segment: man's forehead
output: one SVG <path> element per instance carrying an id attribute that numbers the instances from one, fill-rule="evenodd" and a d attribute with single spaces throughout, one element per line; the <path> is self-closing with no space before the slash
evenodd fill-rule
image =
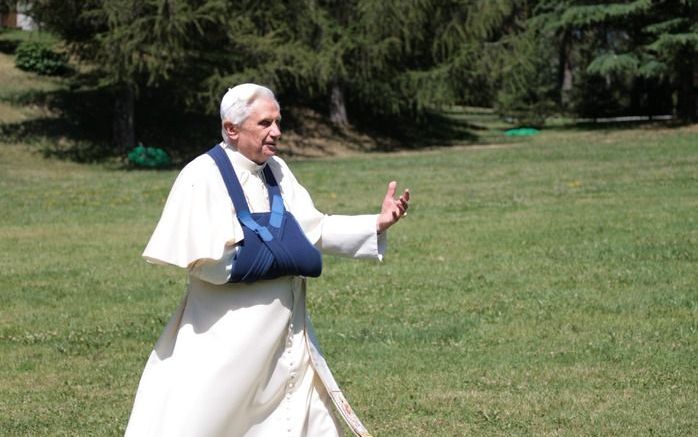
<path id="1" fill-rule="evenodd" d="M 275 100 L 267 98 L 261 98 L 254 101 L 251 106 L 251 113 L 263 118 L 281 118 L 279 104 Z"/>

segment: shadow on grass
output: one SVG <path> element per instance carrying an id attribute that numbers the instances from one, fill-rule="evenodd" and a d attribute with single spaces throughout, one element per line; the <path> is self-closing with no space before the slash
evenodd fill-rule
<path id="1" fill-rule="evenodd" d="M 686 127 L 694 123 L 676 118 L 671 118 L 667 119 L 667 116 L 654 116 L 643 114 L 621 114 L 616 114 L 612 117 L 595 119 L 589 117 L 582 119 L 575 119 L 573 115 L 567 114 L 562 115 L 559 123 L 553 123 L 545 128 L 554 129 L 560 131 L 602 131 L 606 130 L 610 131 L 634 129 L 651 129 L 656 128 L 669 129 Z"/>
<path id="2" fill-rule="evenodd" d="M 377 119 L 357 121 L 359 128 L 370 135 L 374 135 L 386 139 L 379 142 L 375 151 L 382 152 L 396 150 L 416 150 L 424 148 L 478 143 L 483 141 L 482 135 L 488 128 L 472 123 L 463 117 L 456 117 L 454 113 L 443 111 L 428 111 L 416 118 L 404 117 L 386 120 Z"/>
<path id="3" fill-rule="evenodd" d="M 0 52 L 5 54 L 12 55 L 15 53 L 16 49 L 22 42 L 31 41 L 42 42 L 53 46 L 58 42 L 57 38 L 52 34 L 46 31 L 40 30 L 35 30 L 29 31 L 16 28 L 0 27 Z"/>
<path id="4" fill-rule="evenodd" d="M 188 112 L 182 109 L 186 105 L 177 101 L 163 89 L 150 89 L 140 95 L 135 116 L 137 141 L 148 147 L 157 147 L 165 150 L 171 155 L 174 166 L 181 166 L 200 154 L 204 153 L 213 146 L 221 141 L 220 126 L 220 117 L 200 112 Z"/>
<path id="5" fill-rule="evenodd" d="M 555 130 L 565 130 L 573 132 L 580 131 L 602 131 L 606 130 L 610 131 L 634 129 L 671 128 L 669 129 L 685 127 L 692 123 L 679 120 L 645 120 L 643 121 L 613 122 L 584 122 L 564 124 L 559 126 L 555 126 Z"/>
<path id="6" fill-rule="evenodd" d="M 40 144 L 43 156 L 82 162 L 97 162 L 118 159 L 126 166 L 125 151 L 112 144 L 112 126 L 114 97 L 110 89 L 92 84 L 90 80 L 83 80 L 75 87 L 46 92 L 34 91 L 15 95 L 11 102 L 16 105 L 36 105 L 47 109 L 50 115 L 14 123 L 0 124 L 0 135 L 8 141 Z M 213 117 L 187 113 L 178 109 L 179 105 L 161 91 L 150 90 L 140 95 L 135 115 L 137 141 L 148 147 L 158 147 L 165 150 L 172 156 L 173 166 L 178 166 L 206 150 L 219 141 L 217 137 L 220 127 L 219 121 Z"/>
<path id="7" fill-rule="evenodd" d="M 44 156 L 81 162 L 116 162 L 123 167 L 128 167 L 125 150 L 114 146 L 112 139 L 112 123 L 114 112 L 114 95 L 112 90 L 99 84 L 99 78 L 85 75 L 68 78 L 70 85 L 54 91 L 34 91 L 15 94 L 11 99 L 13 105 L 34 105 L 46 108 L 49 115 L 39 118 L 0 125 L 0 134 L 8 141 L 39 144 Z M 311 110 L 289 107 L 284 112 L 284 127 L 287 132 L 292 131 L 301 137 L 312 134 L 318 139 L 310 147 L 321 150 L 324 142 L 335 141 L 356 145 L 356 152 L 415 150 L 429 147 L 484 143 L 505 141 L 500 131 L 481 121 L 485 119 L 497 121 L 495 114 L 469 114 L 459 110 L 449 111 L 429 111 L 414 119 L 355 119 L 355 129 L 343 130 L 332 126 L 327 117 Z M 136 141 L 147 147 L 161 148 L 171 156 L 173 167 L 179 167 L 220 142 L 220 121 L 217 116 L 183 111 L 184 104 L 179 102 L 164 89 L 144 89 L 139 95 L 135 112 Z"/>
<path id="8" fill-rule="evenodd" d="M 14 54 L 17 47 L 23 40 L 22 35 L 20 30 L 14 29 L 4 28 L 0 28 L 0 52 L 11 55 Z"/>
<path id="9" fill-rule="evenodd" d="M 15 40 L 10 40 L 0 39 L 0 52 L 3 53 L 11 55 L 14 54 L 16 49 L 20 42 Z"/>
<path id="10" fill-rule="evenodd" d="M 40 144 L 44 155 L 84 162 L 96 161 L 109 156 L 110 148 L 104 140 L 104 132 L 109 132 L 109 121 L 108 100 L 100 89 L 60 89 L 62 90 L 44 92 L 34 91 L 16 95 L 13 99 L 13 104 L 22 105 L 34 105 L 46 108 L 51 115 L 18 122 L 0 125 L 0 134 L 7 140 L 17 142 L 28 142 Z"/>

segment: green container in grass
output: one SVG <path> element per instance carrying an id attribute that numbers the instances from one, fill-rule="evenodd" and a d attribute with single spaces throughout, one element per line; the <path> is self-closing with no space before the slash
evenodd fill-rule
<path id="1" fill-rule="evenodd" d="M 528 136 L 535 135 L 539 133 L 539 130 L 534 128 L 527 127 L 523 127 L 521 128 L 516 128 L 507 130 L 503 133 L 508 136 Z"/>
<path id="2" fill-rule="evenodd" d="M 166 151 L 160 148 L 152 147 L 145 147 L 141 144 L 140 144 L 128 153 L 128 159 L 131 164 L 138 167 L 155 168 L 161 168 L 169 166 L 171 164 L 171 160 Z"/>

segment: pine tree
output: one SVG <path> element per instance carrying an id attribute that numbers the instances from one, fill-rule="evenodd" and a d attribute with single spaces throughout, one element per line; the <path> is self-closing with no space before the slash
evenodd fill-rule
<path id="1" fill-rule="evenodd" d="M 231 63 L 219 66 L 218 71 L 207 81 L 208 99 L 215 101 L 214 91 L 227 84 L 255 80 L 269 85 L 282 95 L 293 96 L 294 100 L 320 102 L 336 125 L 345 125 L 352 116 L 365 119 L 407 117 L 417 118 L 429 108 L 461 101 L 488 101 L 486 68 L 475 68 L 484 45 L 477 39 L 499 25 L 512 2 L 508 0 L 489 1 L 437 0 L 363 0 L 359 1 L 315 0 L 277 1 L 257 0 L 254 8 L 240 1 L 242 10 L 234 26 L 236 34 L 228 37 L 228 50 L 242 54 L 244 64 Z"/>
<path id="2" fill-rule="evenodd" d="M 649 83 L 654 84 L 654 88 L 661 88 L 661 82 L 670 83 L 677 100 L 676 113 L 679 118 L 692 121 L 696 120 L 696 93 L 693 78 L 696 68 L 696 55 L 698 51 L 698 27 L 695 22 L 698 17 L 698 2 L 694 0 L 636 0 L 621 2 L 599 2 L 594 4 L 578 1 L 561 14 L 559 23 L 562 28 L 570 30 L 585 38 L 590 58 L 582 75 L 601 77 L 609 84 L 614 84 L 616 89 L 625 87 L 631 91 L 633 101 L 649 97 L 636 95 Z"/>
<path id="3" fill-rule="evenodd" d="M 187 76 L 191 71 L 192 60 L 198 56 L 199 49 L 206 45 L 207 30 L 220 24 L 224 9 L 223 2 L 215 0 L 116 0 L 100 1 L 96 0 L 78 1 L 37 0 L 30 2 L 31 14 L 44 25 L 64 39 L 68 47 L 75 56 L 90 63 L 99 73 L 101 85 L 111 89 L 114 101 L 113 140 L 118 152 L 122 154 L 136 145 L 134 112 L 138 93 L 145 87 L 153 86 Z"/>

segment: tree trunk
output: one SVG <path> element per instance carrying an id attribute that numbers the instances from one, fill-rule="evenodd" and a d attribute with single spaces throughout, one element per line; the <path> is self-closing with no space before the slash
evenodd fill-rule
<path id="1" fill-rule="evenodd" d="M 133 86 L 129 84 L 122 84 L 117 90 L 115 95 L 113 121 L 113 140 L 117 153 L 123 156 L 136 146 L 134 121 L 135 93 Z"/>
<path id="2" fill-rule="evenodd" d="M 573 72 L 570 57 L 571 46 L 569 33 L 568 31 L 564 31 L 561 41 L 558 56 L 558 77 L 559 103 L 561 108 L 565 110 L 569 107 L 571 98 L 571 93 L 573 89 Z"/>
<path id="3" fill-rule="evenodd" d="M 646 82 L 644 78 L 640 77 L 633 77 L 632 82 L 630 93 L 630 115 L 638 115 L 645 114 L 650 116 L 654 115 L 645 108 L 643 108 L 643 97 L 647 96 Z"/>
<path id="4" fill-rule="evenodd" d="M 348 121 L 343 91 L 337 81 L 333 81 L 331 86 L 330 101 L 330 120 L 332 124 L 338 127 L 345 127 L 349 124 Z"/>
<path id="5" fill-rule="evenodd" d="M 698 119 L 696 111 L 696 95 L 694 79 L 696 67 L 694 60 L 697 51 L 688 48 L 681 58 L 678 73 L 678 79 L 677 114 L 678 118 L 685 121 L 694 122 Z"/>

